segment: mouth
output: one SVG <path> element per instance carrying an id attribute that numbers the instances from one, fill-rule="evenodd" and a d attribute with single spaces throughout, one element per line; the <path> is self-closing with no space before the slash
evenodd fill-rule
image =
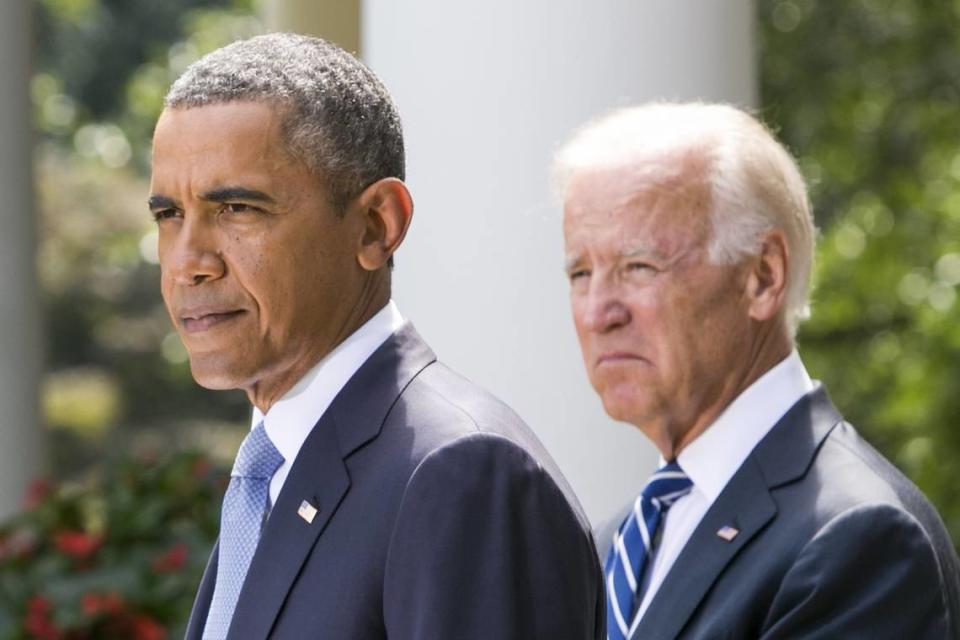
<path id="1" fill-rule="evenodd" d="M 187 312 L 180 315 L 180 322 L 186 332 L 192 334 L 203 332 L 223 324 L 228 323 L 238 318 L 247 312 L 241 309 L 239 310 L 199 310 Z"/>
<path id="2" fill-rule="evenodd" d="M 600 355 L 596 360 L 596 366 L 600 367 L 605 365 L 612 366 L 646 361 L 641 356 L 627 352 L 609 352 Z"/>

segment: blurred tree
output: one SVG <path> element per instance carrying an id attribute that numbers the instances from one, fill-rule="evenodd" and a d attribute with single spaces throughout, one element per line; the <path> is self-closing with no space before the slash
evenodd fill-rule
<path id="1" fill-rule="evenodd" d="M 47 316 L 48 352 L 43 404 L 46 421 L 53 430 L 54 467 L 58 476 L 67 477 L 90 463 L 143 446 L 169 447 L 170 440 L 228 451 L 250 409 L 240 393 L 207 393 L 191 380 L 185 352 L 168 319 L 159 296 L 155 230 L 146 207 L 150 138 L 169 83 L 194 59 L 231 41 L 263 30 L 251 13 L 250 0 L 173 0 L 137 2 L 122 0 L 38 0 L 35 5 L 36 69 L 31 88 L 39 140 L 35 157 L 41 218 L 40 276 Z"/>
<path id="2" fill-rule="evenodd" d="M 782 0 L 759 3 L 763 117 L 780 130 L 780 135 L 802 161 L 821 233 L 811 319 L 802 328 L 798 342 L 813 375 L 824 381 L 846 416 L 924 490 L 941 512 L 956 542 L 960 545 L 960 498 L 956 482 L 960 465 L 960 306 L 956 301 L 960 275 L 960 6 L 956 2 L 918 3 L 911 0 L 852 0 L 848 2 Z"/>
<path id="3" fill-rule="evenodd" d="M 813 318 L 801 329 L 800 344 L 813 374 L 824 381 L 849 418 L 919 484 L 937 505 L 960 543 L 960 499 L 952 481 L 960 465 L 960 435 L 951 424 L 960 411 L 960 312 L 955 299 L 960 279 L 960 52 L 957 3 L 916 3 L 909 0 L 855 0 L 839 3 L 805 0 L 774 0 L 758 3 L 763 114 L 802 161 L 823 235 L 819 248 Z M 103 437 L 109 437 L 110 451 L 123 451 L 126 438 L 163 442 L 172 436 L 216 439 L 217 429 L 195 429 L 196 420 L 219 423 L 232 439 L 248 412 L 242 394 L 206 393 L 191 381 L 182 346 L 169 326 L 157 290 L 155 237 L 144 205 L 150 134 L 169 83 L 194 59 L 222 44 L 263 29 L 250 14 L 250 0 L 36 0 L 37 72 L 31 85 L 40 140 L 36 153 L 43 229 L 41 272 L 48 314 L 49 371 L 44 398 L 47 419 L 57 435 L 54 450 L 58 470 L 64 475 L 103 455 Z"/>

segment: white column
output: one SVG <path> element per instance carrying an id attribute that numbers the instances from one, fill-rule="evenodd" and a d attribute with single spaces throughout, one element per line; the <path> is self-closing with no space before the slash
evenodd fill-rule
<path id="1" fill-rule="evenodd" d="M 285 31 L 322 37 L 351 52 L 358 53 L 361 49 L 360 18 L 361 0 L 264 0 L 262 4 L 262 14 L 268 31 Z"/>
<path id="2" fill-rule="evenodd" d="M 34 217 L 31 159 L 31 123 L 28 87 L 30 70 L 30 10 L 32 3 L 27 0 L 5 0 L 0 5 L 0 56 L 5 70 L 0 75 L 0 520 L 17 510 L 30 480 L 41 474 L 45 468 L 44 439 L 38 413 L 38 384 L 41 368 L 41 344 L 35 263 L 37 226 Z"/>
<path id="3" fill-rule="evenodd" d="M 748 0 L 593 0 L 485 0 L 481 2 L 450 2 L 446 0 L 364 0 L 362 38 L 365 59 L 384 80 L 397 102 L 405 122 L 410 186 L 417 206 L 412 229 L 396 260 L 395 299 L 444 361 L 506 400 L 534 428 L 557 459 L 594 522 L 605 520 L 637 493 L 656 463 L 656 452 L 636 429 L 607 419 L 584 373 L 568 307 L 567 285 L 563 275 L 560 209 L 552 200 L 547 171 L 556 145 L 585 120 L 612 108 L 655 98 L 725 100 L 749 107 L 757 102 L 752 2 Z"/>

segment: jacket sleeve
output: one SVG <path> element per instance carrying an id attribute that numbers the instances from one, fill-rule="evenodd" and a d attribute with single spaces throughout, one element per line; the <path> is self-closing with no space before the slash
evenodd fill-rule
<path id="1" fill-rule="evenodd" d="M 599 563 L 589 528 L 579 518 L 549 474 L 522 448 L 500 436 L 476 432 L 434 451 L 422 460 L 408 482 L 390 542 L 384 579 L 384 620 L 388 637 L 394 640 L 459 640 L 520 639 L 581 640 L 603 637 L 603 592 Z"/>
<path id="2" fill-rule="evenodd" d="M 770 609 L 762 638 L 767 639 L 859 638 L 884 639 L 947 639 L 951 637 L 942 576 L 930 539 L 915 518 L 900 508 L 886 504 L 867 504 L 845 511 L 832 520 L 808 543 L 786 575 Z"/>

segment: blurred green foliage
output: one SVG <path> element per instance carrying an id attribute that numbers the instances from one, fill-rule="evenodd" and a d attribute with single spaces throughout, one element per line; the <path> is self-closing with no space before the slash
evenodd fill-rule
<path id="1" fill-rule="evenodd" d="M 183 637 L 196 586 L 200 581 L 219 522 L 219 505 L 228 475 L 200 454 L 165 454 L 160 458 L 139 456 L 109 467 L 83 482 L 56 486 L 42 481 L 33 485 L 23 514 L 0 526 L 0 639 L 93 640 L 97 638 L 155 640 Z"/>
<path id="2" fill-rule="evenodd" d="M 916 2 L 912 0 L 851 0 L 847 2 L 782 0 L 758 3 L 763 115 L 799 158 L 812 187 L 811 194 L 820 233 L 811 319 L 801 328 L 799 347 L 813 375 L 823 381 L 846 417 L 919 485 L 938 507 L 956 542 L 960 545 L 960 428 L 960 305 L 956 301 L 960 275 L 960 5 L 956 2 Z"/>
<path id="3" fill-rule="evenodd" d="M 38 263 L 46 322 L 47 365 L 42 394 L 45 423 L 51 428 L 54 477 L 63 483 L 37 484 L 22 515 L 0 526 L 0 638 L 136 638 L 143 640 L 181 637 L 198 582 L 216 534 L 225 473 L 210 470 L 232 459 L 249 420 L 249 405 L 242 393 L 209 393 L 193 383 L 184 349 L 170 323 L 160 298 L 155 226 L 147 209 L 150 138 L 169 84 L 191 62 L 213 48 L 262 31 L 247 0 L 172 0 L 141 2 L 122 0 L 35 0 L 35 66 L 31 88 L 38 141 L 34 153 L 41 232 Z M 190 451 L 198 448 L 212 455 L 212 461 Z M 164 452 L 159 463 L 150 452 Z"/>
<path id="4" fill-rule="evenodd" d="M 955 301 L 960 269 L 960 7 L 956 2 L 919 3 L 908 0 L 764 0 L 757 3 L 763 113 L 802 161 L 821 231 L 812 319 L 803 326 L 799 341 L 806 362 L 851 421 L 919 484 L 939 508 L 960 544 L 960 499 L 953 480 L 960 470 L 960 433 L 952 424 L 960 414 L 960 305 Z M 48 367 L 43 394 L 45 418 L 53 430 L 56 475 L 68 478 L 92 462 L 137 448 L 199 446 L 230 459 L 249 411 L 242 393 L 206 393 L 192 382 L 182 346 L 171 328 L 159 297 L 154 230 L 145 206 L 151 132 L 168 85 L 193 59 L 227 42 L 263 30 L 251 13 L 251 0 L 35 0 L 36 69 L 31 88 L 39 137 L 35 158 L 42 220 L 40 267 L 47 321 Z"/>
<path id="5" fill-rule="evenodd" d="M 150 138 L 169 84 L 197 57 L 228 42 L 260 32 L 263 28 L 251 12 L 250 0 L 166 0 L 162 2 L 130 2 L 126 0 L 36 0 L 34 10 L 36 62 L 31 87 L 38 141 L 35 154 L 41 233 L 39 266 L 47 323 L 47 369 L 42 396 L 45 421 L 52 428 L 54 469 L 57 477 L 68 478 L 90 464 L 171 438 L 181 447 L 201 446 L 229 457 L 250 407 L 241 393 L 210 393 L 196 386 L 191 377 L 184 348 L 172 328 L 159 295 L 155 227 L 147 209 Z"/>

